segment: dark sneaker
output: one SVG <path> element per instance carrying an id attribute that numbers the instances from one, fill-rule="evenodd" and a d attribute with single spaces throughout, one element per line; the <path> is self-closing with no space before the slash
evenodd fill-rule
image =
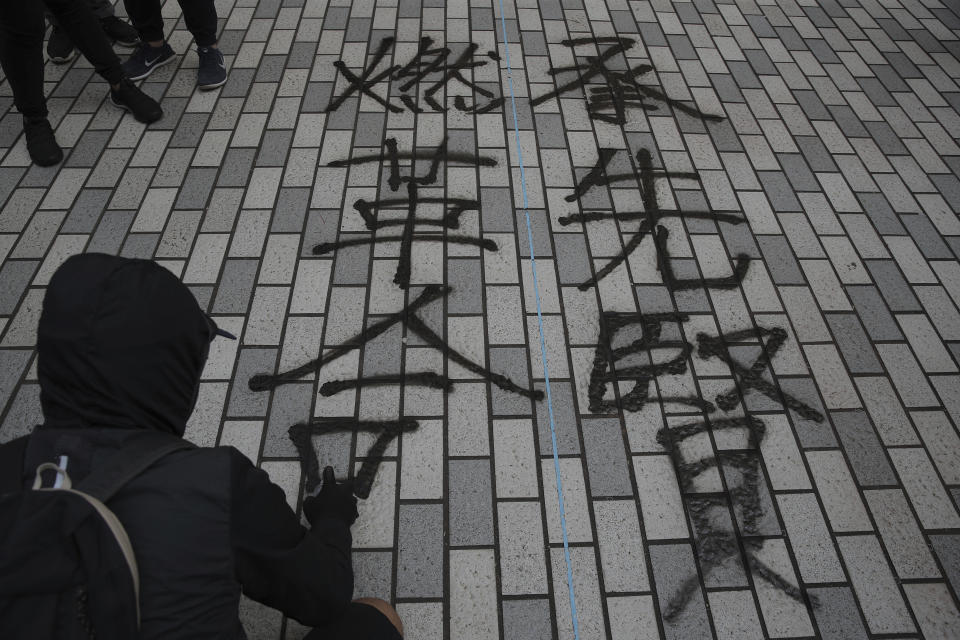
<path id="1" fill-rule="evenodd" d="M 50 60 L 57 64 L 63 64 L 68 62 L 77 54 L 74 45 L 64 30 L 54 26 L 51 31 L 47 47 L 47 52 Z"/>
<path id="2" fill-rule="evenodd" d="M 163 112 L 158 102 L 144 93 L 129 79 L 126 78 L 120 82 L 119 87 L 115 90 L 111 88 L 110 97 L 114 106 L 130 111 L 136 120 L 149 124 L 162 118 Z"/>
<path id="3" fill-rule="evenodd" d="M 46 117 L 36 118 L 28 118 L 24 117 L 24 128 L 27 149 L 33 162 L 40 166 L 51 166 L 60 162 L 63 158 L 63 152 L 56 140 L 51 126 Z"/>
<path id="4" fill-rule="evenodd" d="M 153 71 L 175 59 L 175 54 L 172 48 L 166 42 L 160 47 L 153 47 L 146 43 L 141 43 L 138 47 L 122 65 L 125 75 L 131 80 L 140 80 L 150 75 Z"/>
<path id="5" fill-rule="evenodd" d="M 115 16 L 110 16 L 101 20 L 101 25 L 103 30 L 108 37 L 119 45 L 126 47 L 133 47 L 140 43 L 139 33 L 131 25 Z"/>
<path id="6" fill-rule="evenodd" d="M 224 58 L 219 49 L 211 47 L 198 47 L 197 51 L 199 59 L 198 78 L 198 87 L 202 90 L 209 90 L 222 86 L 227 81 L 227 74 L 224 62 Z"/>

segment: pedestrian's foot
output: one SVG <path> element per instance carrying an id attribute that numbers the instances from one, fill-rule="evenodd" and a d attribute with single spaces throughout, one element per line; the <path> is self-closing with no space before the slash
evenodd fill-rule
<path id="1" fill-rule="evenodd" d="M 68 62 L 77 54 L 74 45 L 64 30 L 58 27 L 54 26 L 50 35 L 47 47 L 47 52 L 50 60 L 57 64 L 63 64 Z"/>
<path id="2" fill-rule="evenodd" d="M 30 118 L 24 117 L 24 129 L 27 148 L 32 161 L 39 166 L 51 166 L 60 162 L 63 158 L 63 151 L 56 141 L 51 125 L 46 117 Z"/>
<path id="3" fill-rule="evenodd" d="M 173 49 L 166 43 L 158 47 L 153 47 L 146 43 L 140 43 L 138 47 L 122 65 L 125 75 L 131 80 L 140 80 L 145 78 L 158 68 L 174 60 L 175 56 Z"/>
<path id="4" fill-rule="evenodd" d="M 199 59 L 198 80 L 198 87 L 202 90 L 209 90 L 222 86 L 227 81 L 227 74 L 223 55 L 218 48 L 210 47 L 198 47 L 197 51 Z"/>
<path id="5" fill-rule="evenodd" d="M 115 89 L 111 88 L 110 96 L 112 104 L 119 108 L 129 110 L 137 121 L 149 124 L 158 120 L 162 117 L 163 113 L 159 103 L 139 89 L 130 79 L 124 78 Z"/>
<path id="6" fill-rule="evenodd" d="M 135 28 L 128 23 L 115 16 L 111 16 L 101 19 L 101 25 L 106 35 L 118 44 L 125 47 L 135 47 L 140 41 L 139 35 Z"/>

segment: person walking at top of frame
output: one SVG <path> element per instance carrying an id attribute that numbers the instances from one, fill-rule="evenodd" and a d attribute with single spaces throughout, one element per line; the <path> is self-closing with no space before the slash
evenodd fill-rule
<path id="1" fill-rule="evenodd" d="M 14 103 L 23 117 L 27 148 L 33 162 L 41 166 L 55 165 L 63 159 L 63 152 L 56 140 L 49 121 L 44 92 L 43 36 L 46 28 L 43 3 L 33 0 L 0 0 L 0 63 L 13 91 Z M 114 106 L 128 110 L 141 122 L 150 123 L 160 119 L 164 113 L 159 104 L 136 87 L 125 74 L 120 62 L 97 19 L 86 0 L 46 0 L 46 6 L 56 17 L 61 27 L 96 70 L 110 85 L 110 100 Z"/>
<path id="2" fill-rule="evenodd" d="M 93 14 L 99 19 L 101 28 L 109 40 L 123 47 L 135 47 L 139 42 L 138 32 L 126 22 L 117 17 L 114 12 L 113 4 L 108 0 L 86 0 Z M 61 26 L 55 15 L 48 10 L 46 17 L 52 28 L 47 47 L 47 53 L 51 61 L 57 64 L 62 64 L 71 61 L 76 53 L 74 44 L 67 32 Z"/>
<path id="3" fill-rule="evenodd" d="M 138 80 L 145 78 L 158 68 L 175 60 L 175 53 L 164 37 L 164 25 L 161 10 L 161 0 L 124 0 L 126 11 L 140 38 L 140 45 L 124 64 L 124 70 L 131 79 Z M 199 60 L 197 85 L 201 90 L 210 90 L 221 86 L 228 80 L 223 56 L 217 45 L 217 16 L 214 0 L 178 0 L 188 29 L 195 38 Z"/>

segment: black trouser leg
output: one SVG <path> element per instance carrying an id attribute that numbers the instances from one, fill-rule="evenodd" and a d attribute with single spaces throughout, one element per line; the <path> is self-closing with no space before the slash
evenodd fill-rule
<path id="1" fill-rule="evenodd" d="M 86 0 L 91 10 L 96 17 L 101 20 L 110 17 L 114 15 L 114 9 L 112 4 L 107 0 Z M 47 9 L 46 17 L 52 26 L 59 26 L 56 16 Z"/>
<path id="2" fill-rule="evenodd" d="M 196 44 L 200 47 L 207 47 L 217 43 L 217 15 L 214 0 L 179 0 L 186 26 L 194 37 Z M 160 0 L 154 0 L 158 5 Z"/>
<path id="3" fill-rule="evenodd" d="M 56 17 L 61 27 L 67 34 L 75 46 L 94 67 L 98 74 L 111 84 L 118 84 L 124 77 L 120 61 L 103 31 L 98 19 L 91 10 L 86 0 L 46 0 L 47 7 Z M 20 0 L 0 0 L 0 2 L 16 2 Z M 27 0 L 22 4 L 40 4 Z"/>
<path id="4" fill-rule="evenodd" d="M 39 3 L 27 0 L 0 0 L 0 63 L 13 91 L 14 103 L 20 112 L 27 118 L 37 118 L 46 117 L 47 113 L 44 93 L 43 74 L 43 38 L 45 27 L 43 16 L 43 6 Z"/>
<path id="5" fill-rule="evenodd" d="M 165 40 L 160 0 L 124 0 L 124 5 L 131 22 L 138 32 L 141 42 L 145 43 Z"/>

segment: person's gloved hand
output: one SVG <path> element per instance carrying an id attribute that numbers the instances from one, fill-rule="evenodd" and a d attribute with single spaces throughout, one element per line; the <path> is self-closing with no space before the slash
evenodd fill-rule
<path id="1" fill-rule="evenodd" d="M 327 466 L 324 470 L 322 476 L 322 487 L 316 495 L 306 498 L 303 503 L 304 512 L 311 524 L 318 517 L 331 515 L 340 519 L 349 526 L 353 524 L 359 516 L 357 508 L 357 499 L 353 494 L 352 483 L 348 482 L 337 484 L 332 466 Z"/>

